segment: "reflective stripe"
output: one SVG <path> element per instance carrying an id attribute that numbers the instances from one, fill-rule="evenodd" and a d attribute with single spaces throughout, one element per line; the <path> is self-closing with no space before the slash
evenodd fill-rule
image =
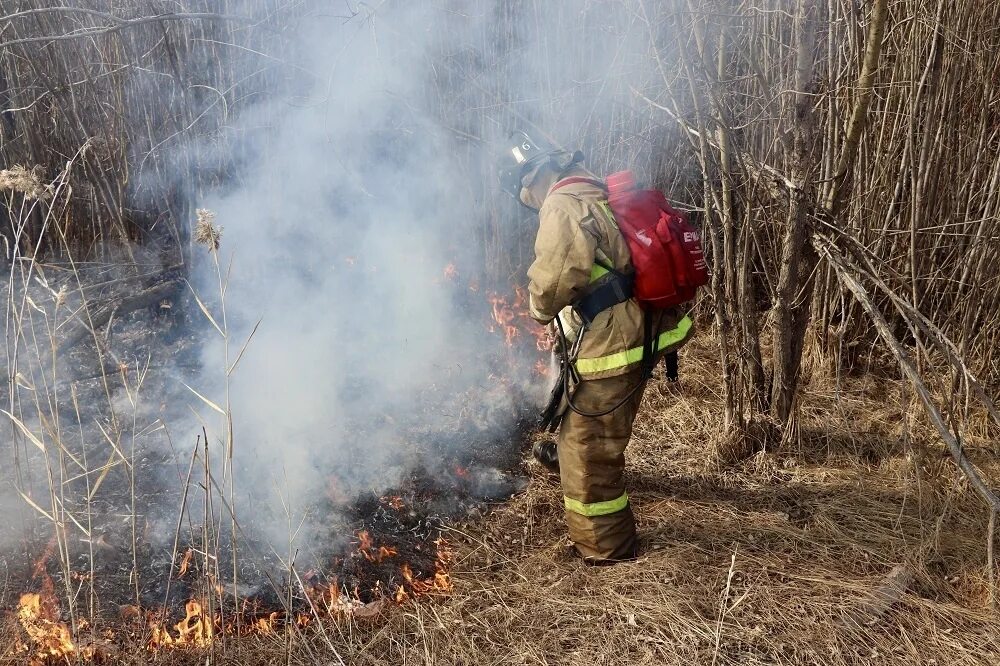
<path id="1" fill-rule="evenodd" d="M 592 283 L 596 281 L 604 275 L 610 272 L 605 267 L 595 263 L 592 267 L 590 275 L 590 282 Z"/>
<path id="2" fill-rule="evenodd" d="M 592 283 L 610 271 L 596 262 L 592 267 L 590 277 L 590 282 Z M 608 202 L 606 201 L 598 201 L 597 203 L 605 213 L 610 223 L 617 229 L 617 224 Z"/>
<path id="3" fill-rule="evenodd" d="M 574 499 L 564 496 L 564 503 L 567 510 L 578 514 L 590 517 L 601 516 L 616 513 L 625 509 L 629 504 L 627 493 L 623 493 L 620 497 L 608 501 L 589 503 L 584 503 Z"/>
<path id="4" fill-rule="evenodd" d="M 592 374 L 627 366 L 642 360 L 643 354 L 643 346 L 622 351 L 601 357 L 591 358 L 584 358 L 576 360 L 576 370 L 582 374 Z M 661 351 L 684 340 L 694 323 L 686 316 L 672 329 L 661 333 L 657 340 L 656 351 Z"/>
<path id="5" fill-rule="evenodd" d="M 604 200 L 596 202 L 602 209 L 606 215 L 608 220 L 614 228 L 618 229 L 619 228 L 614 215 L 613 211 L 612 211 L 608 201 Z"/>

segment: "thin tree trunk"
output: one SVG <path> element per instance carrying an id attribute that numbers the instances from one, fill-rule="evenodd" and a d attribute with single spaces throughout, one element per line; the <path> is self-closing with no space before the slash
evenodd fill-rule
<path id="1" fill-rule="evenodd" d="M 774 340 L 773 344 L 774 372 L 771 408 L 773 417 L 782 425 L 788 425 L 791 419 L 799 375 L 804 333 L 809 315 L 811 274 L 816 262 L 816 255 L 808 246 L 808 215 L 815 205 L 808 185 L 813 169 L 812 145 L 814 140 L 812 82 L 813 78 L 816 4 L 814 0 L 799 0 L 795 24 L 796 64 L 794 82 L 794 102 L 791 106 L 789 122 L 792 134 L 792 148 L 788 158 L 791 168 L 788 213 L 782 245 L 776 301 L 774 309 Z"/>

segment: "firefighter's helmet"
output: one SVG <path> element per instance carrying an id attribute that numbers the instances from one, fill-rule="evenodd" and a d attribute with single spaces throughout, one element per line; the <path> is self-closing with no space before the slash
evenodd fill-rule
<path id="1" fill-rule="evenodd" d="M 501 189 L 519 200 L 524 177 L 534 167 L 546 159 L 559 152 L 557 147 L 543 140 L 539 141 L 533 138 L 523 131 L 518 130 L 511 133 L 507 146 L 501 154 L 499 169 L 499 179 Z"/>

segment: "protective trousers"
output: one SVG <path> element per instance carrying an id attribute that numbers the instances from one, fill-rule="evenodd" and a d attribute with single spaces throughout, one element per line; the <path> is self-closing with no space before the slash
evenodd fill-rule
<path id="1" fill-rule="evenodd" d="M 624 485 L 625 449 L 629 441 L 644 389 L 642 386 L 614 412 L 600 417 L 588 417 L 569 410 L 562 421 L 558 441 L 558 454 L 569 535 L 582 557 L 595 561 L 626 559 L 635 556 L 636 540 L 635 522 Z M 620 401 L 640 382 L 641 370 L 637 369 L 623 375 L 584 381 L 579 385 L 573 397 L 574 405 L 583 412 L 602 412 Z"/>

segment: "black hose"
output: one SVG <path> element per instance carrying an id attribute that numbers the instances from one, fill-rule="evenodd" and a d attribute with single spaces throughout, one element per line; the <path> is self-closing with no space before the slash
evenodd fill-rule
<path id="1" fill-rule="evenodd" d="M 564 395 L 570 409 L 579 415 L 590 418 L 598 418 L 610 414 L 622 406 L 634 396 L 636 392 L 643 388 L 651 375 L 652 363 L 646 363 L 645 354 L 648 345 L 644 344 L 642 361 L 643 371 L 639 381 L 621 400 L 608 410 L 599 412 L 586 412 L 579 408 L 573 403 L 569 383 L 569 377 L 573 367 L 570 361 L 567 340 L 561 319 L 557 315 L 555 319 L 559 330 L 562 344 L 560 345 L 564 364 L 564 371 L 561 376 L 564 384 Z M 580 331 L 580 340 L 587 329 L 585 325 Z M 649 317 L 648 313 L 644 312 L 644 317 Z M 652 352 L 655 356 L 655 343 Z"/>

